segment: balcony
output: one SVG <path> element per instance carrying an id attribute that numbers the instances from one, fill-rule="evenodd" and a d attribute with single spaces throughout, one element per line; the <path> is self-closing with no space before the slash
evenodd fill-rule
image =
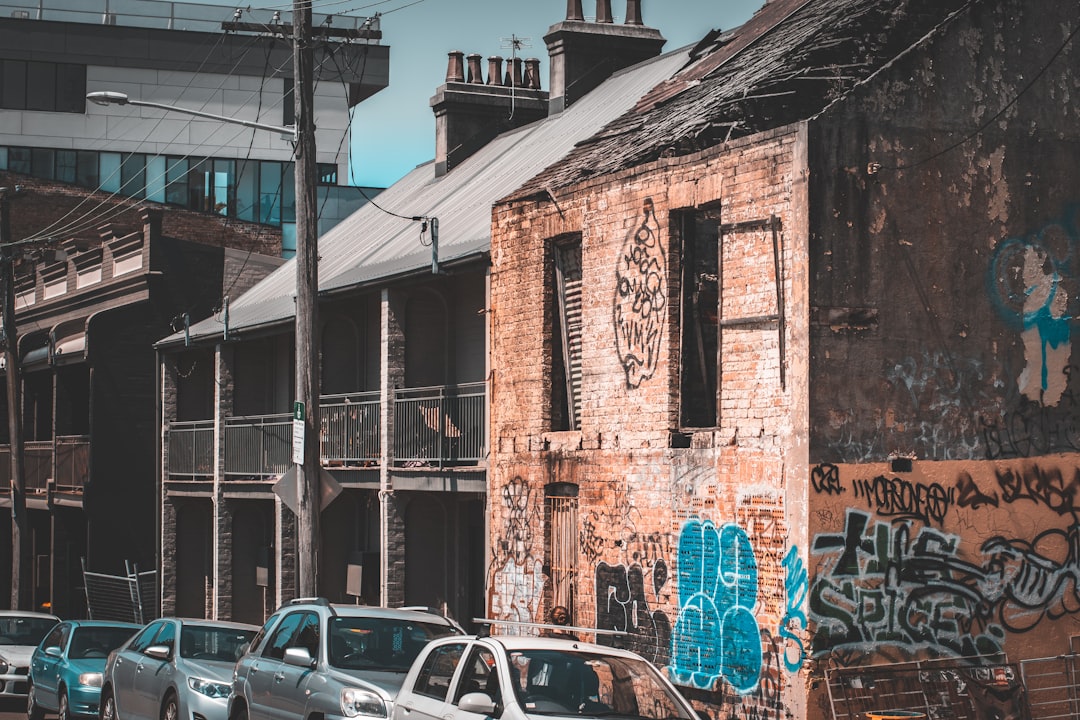
<path id="1" fill-rule="evenodd" d="M 51 481 L 54 489 L 61 492 L 81 493 L 88 479 L 90 443 L 88 436 L 79 435 L 75 436 L 59 436 L 52 440 L 23 442 L 23 470 L 26 492 L 31 495 L 48 496 Z M 10 487 L 11 475 L 11 452 L 9 444 L 0 447 L 0 484 Z"/>
<path id="2" fill-rule="evenodd" d="M 477 465 L 485 458 L 486 388 L 484 382 L 465 385 L 398 390 L 394 398 L 395 437 L 392 458 L 397 467 L 440 467 Z M 322 465 L 329 468 L 358 469 L 378 467 L 381 462 L 381 410 L 378 392 L 323 396 L 320 401 Z M 292 415 L 282 414 L 228 417 L 224 425 L 224 476 L 269 478 L 283 474 L 292 467 Z M 212 421 L 170 423 L 167 434 L 169 477 L 175 481 L 204 479 L 214 475 L 214 430 Z"/>

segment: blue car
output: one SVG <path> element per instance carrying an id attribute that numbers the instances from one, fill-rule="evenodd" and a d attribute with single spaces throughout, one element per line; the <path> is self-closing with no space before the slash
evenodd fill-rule
<path id="1" fill-rule="evenodd" d="M 61 622 L 44 638 L 33 652 L 30 663 L 27 702 L 27 720 L 41 720 L 46 712 L 58 714 L 60 720 L 98 715 L 103 673 L 109 654 L 140 629 L 141 625 L 112 621 L 71 620 Z"/>

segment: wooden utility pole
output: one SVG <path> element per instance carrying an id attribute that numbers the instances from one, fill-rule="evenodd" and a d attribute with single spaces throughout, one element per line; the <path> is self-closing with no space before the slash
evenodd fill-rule
<path id="1" fill-rule="evenodd" d="M 3 332 L 9 432 L 10 472 L 10 494 L 12 509 L 12 554 L 11 609 L 29 609 L 31 593 L 31 570 L 30 543 L 26 503 L 22 429 L 20 413 L 21 405 L 19 362 L 15 313 L 14 268 L 14 250 L 10 226 L 10 196 L 18 194 L 19 190 L 3 187 L 0 191 L 0 272 L 3 284 L 2 325 Z"/>
<path id="2" fill-rule="evenodd" d="M 294 170 L 296 203 L 296 294 L 295 305 L 296 395 L 304 420 L 303 459 L 297 466 L 298 507 L 297 520 L 298 588 L 300 597 L 311 597 L 318 594 L 317 578 L 320 534 L 319 530 L 321 455 L 320 440 L 321 430 L 319 401 L 320 383 L 318 328 L 318 243 L 315 129 L 313 114 L 313 64 L 311 0 L 294 0 L 293 13 L 294 103 L 297 135 Z"/>

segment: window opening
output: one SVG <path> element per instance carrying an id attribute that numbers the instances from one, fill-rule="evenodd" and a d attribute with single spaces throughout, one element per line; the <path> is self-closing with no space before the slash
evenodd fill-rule
<path id="1" fill-rule="evenodd" d="M 581 357 L 582 301 L 582 251 L 580 235 L 554 243 L 554 312 L 552 394 L 552 430 L 577 430 L 580 426 L 580 395 L 582 375 Z"/>
<path id="2" fill-rule="evenodd" d="M 684 427 L 714 427 L 717 423 L 717 372 L 719 360 L 719 296 L 720 278 L 719 255 L 719 211 L 678 213 L 676 220 L 683 247 L 681 324 L 682 328 L 681 397 L 680 424 Z"/>

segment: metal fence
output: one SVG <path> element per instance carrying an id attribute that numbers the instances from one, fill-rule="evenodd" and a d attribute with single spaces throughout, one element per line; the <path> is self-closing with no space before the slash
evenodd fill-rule
<path id="1" fill-rule="evenodd" d="M 269 415 L 232 417 L 226 419 L 224 433 L 225 463 L 224 474 L 229 475 L 264 476 L 284 474 L 291 466 L 292 418 L 291 413 Z"/>
<path id="2" fill-rule="evenodd" d="M 87 571 L 84 557 L 82 561 L 84 584 L 86 590 L 88 619 L 122 621 L 144 624 L 157 617 L 157 571 L 139 572 L 136 565 L 125 563 L 127 573 L 123 577 Z"/>
<path id="3" fill-rule="evenodd" d="M 28 441 L 23 444 L 23 469 L 26 492 L 46 494 L 48 486 L 48 481 L 52 476 L 53 467 L 52 467 L 54 447 L 52 440 L 46 441 Z"/>
<path id="4" fill-rule="evenodd" d="M 324 396 L 321 400 L 320 412 L 321 424 L 321 451 L 323 464 L 334 466 L 370 466 L 378 464 L 381 454 L 380 396 L 378 392 Z"/>
<path id="5" fill-rule="evenodd" d="M 1080 655 L 1070 653 L 1048 658 L 1030 659 L 1019 662 L 1033 717 L 1039 720 L 1080 720 Z"/>
<path id="6" fill-rule="evenodd" d="M 173 422 L 168 425 L 168 471 L 170 475 L 194 477 L 212 476 L 214 472 L 214 421 L 195 421 L 193 422 Z"/>
<path id="7" fill-rule="evenodd" d="M 394 458 L 397 464 L 411 466 L 438 466 L 474 463 L 486 458 L 486 386 L 483 382 L 452 386 L 402 389 L 395 392 Z"/>
<path id="8" fill-rule="evenodd" d="M 1045 720 L 1051 716 L 1032 714 L 1019 665 L 1002 662 L 973 663 L 971 659 L 949 659 L 930 661 L 838 669 L 826 671 L 833 720 L 865 720 L 876 715 L 915 713 L 910 717 L 931 720 L 981 720 L 985 718 L 999 718 L 1011 720 Z"/>

